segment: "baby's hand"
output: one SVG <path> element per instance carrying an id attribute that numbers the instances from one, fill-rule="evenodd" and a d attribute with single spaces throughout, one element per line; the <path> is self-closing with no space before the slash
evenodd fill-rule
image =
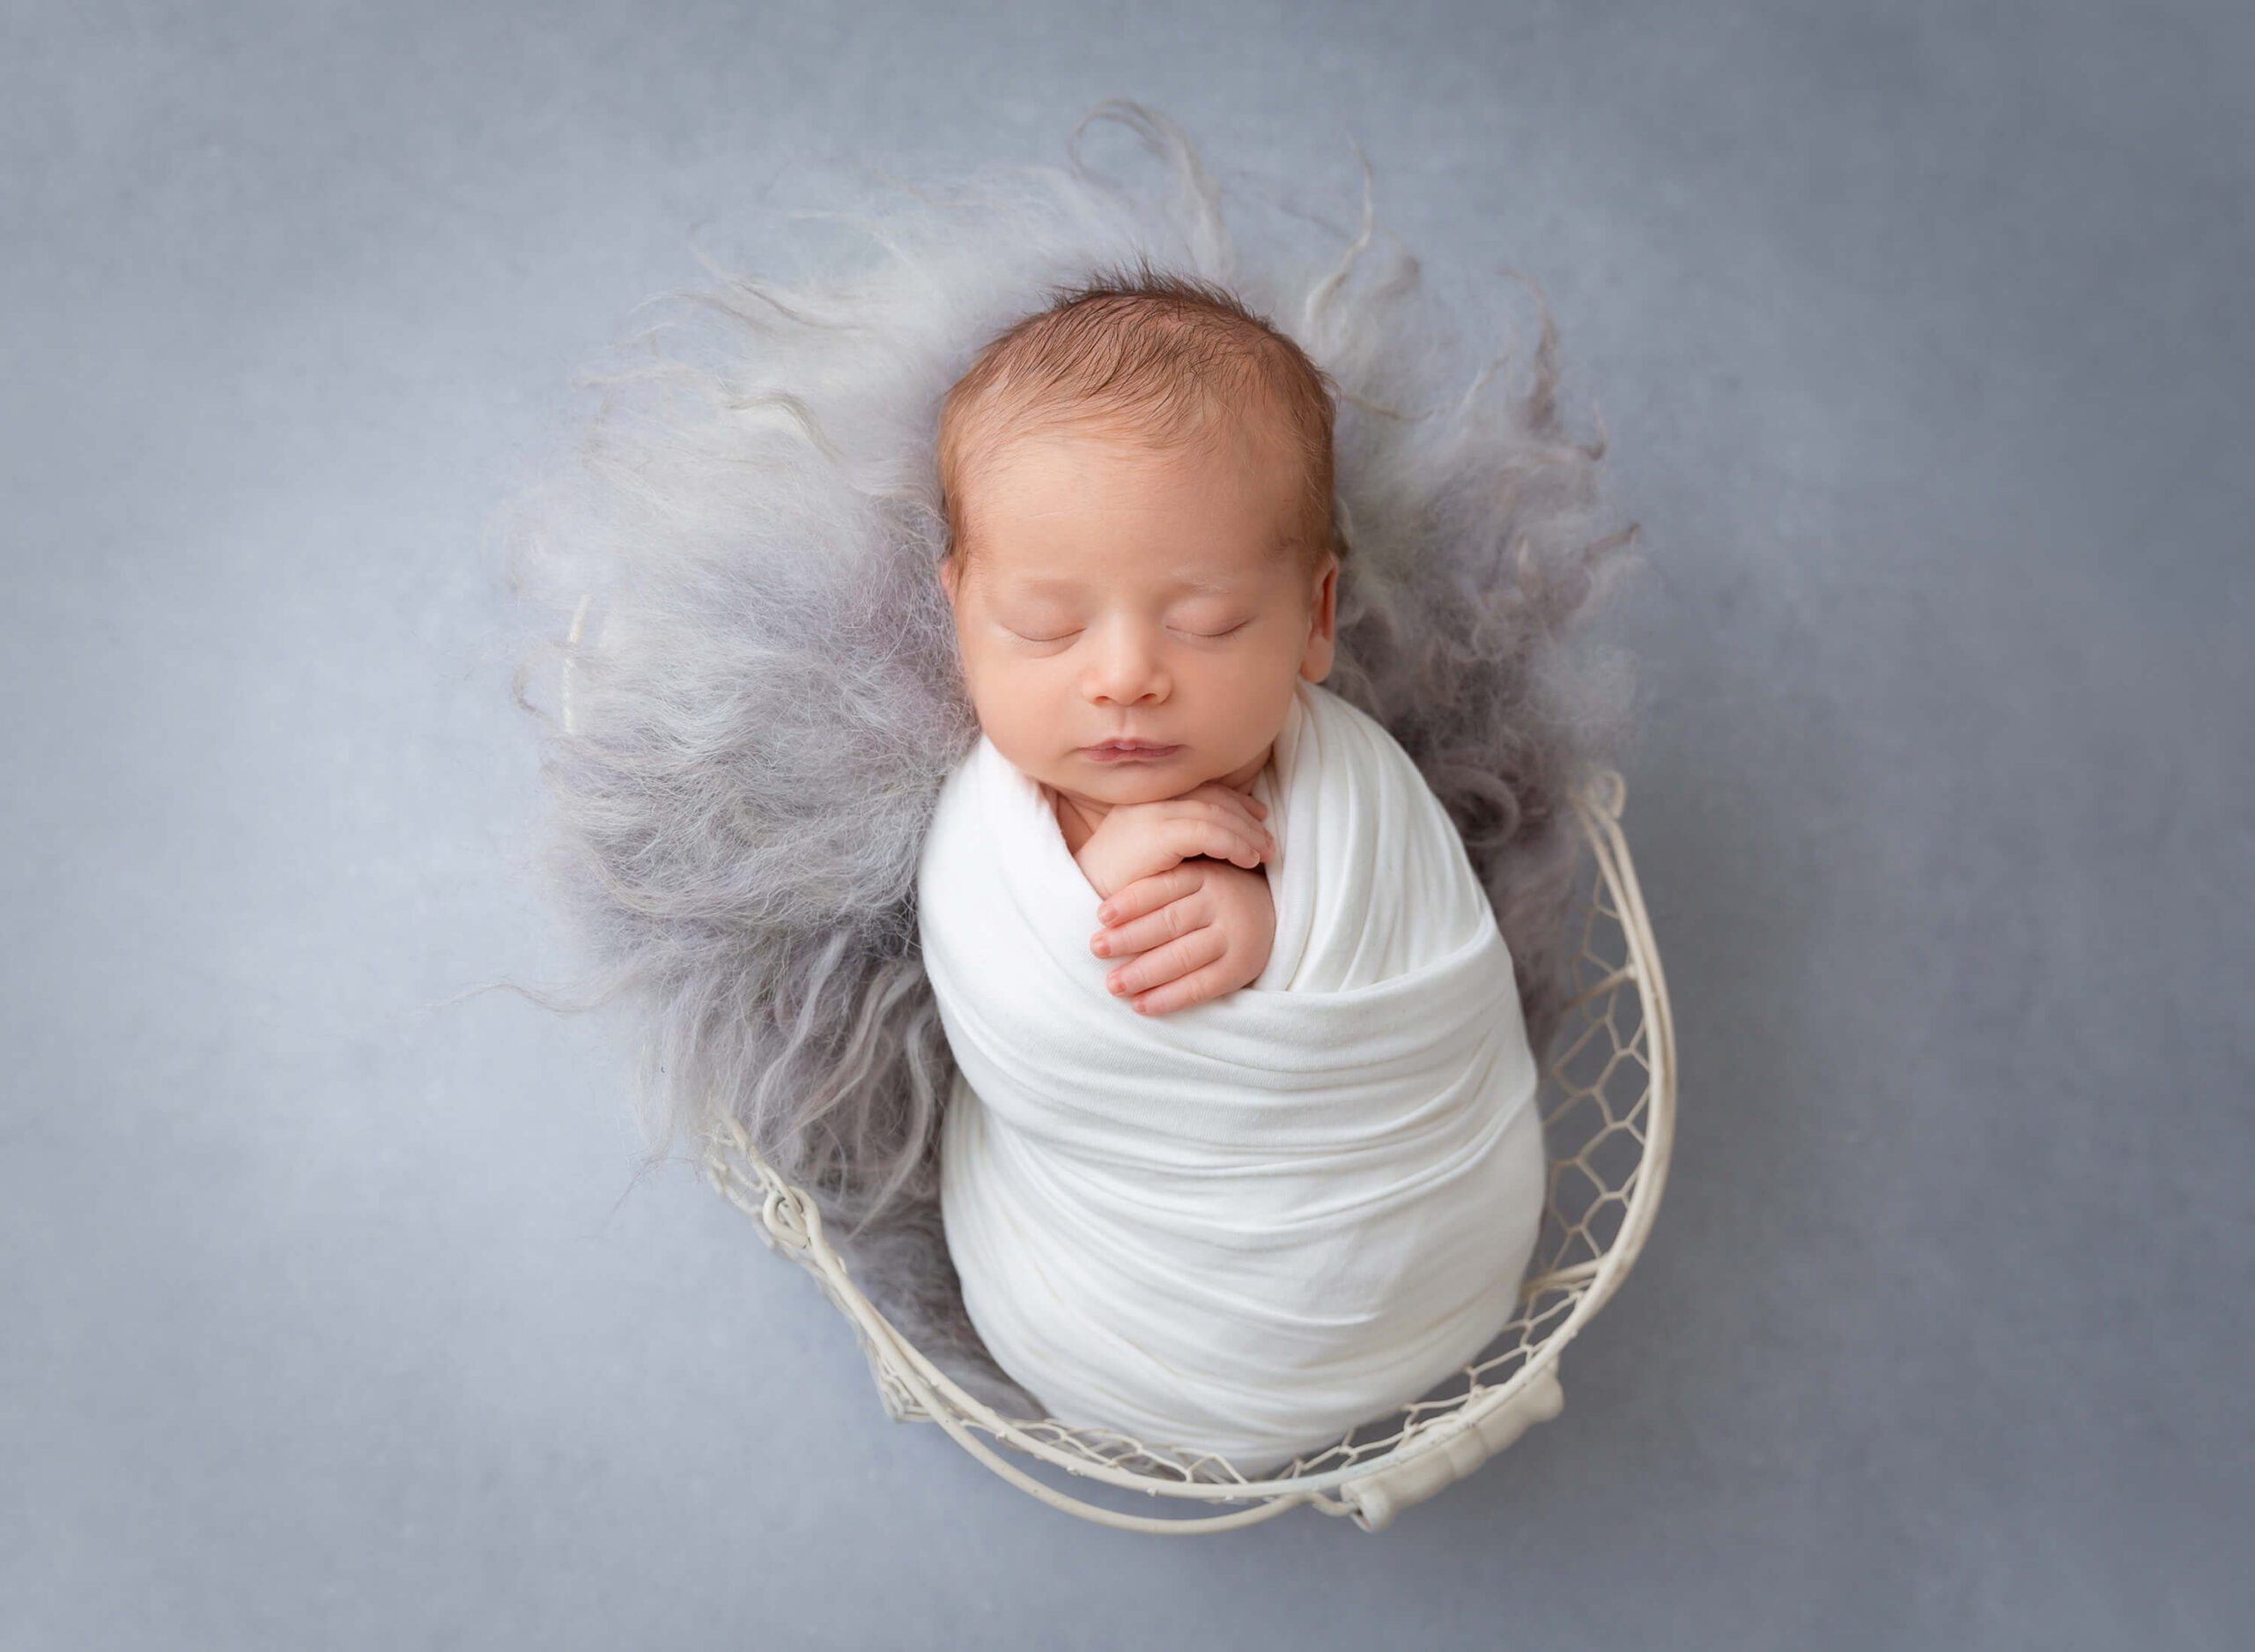
<path id="1" fill-rule="evenodd" d="M 1261 822 L 1267 811 L 1264 804 L 1217 781 L 1204 784 L 1177 798 L 1113 807 L 1074 857 L 1098 896 L 1108 897 L 1140 880 L 1167 871 L 1194 857 L 1210 856 L 1252 870 L 1274 851 L 1274 838 Z"/>
<path id="2" fill-rule="evenodd" d="M 1091 950 L 1102 957 L 1141 954 L 1111 973 L 1107 983 L 1141 1014 L 1164 1014 L 1221 996 L 1257 978 L 1271 955 L 1275 923 L 1274 902 L 1265 874 L 1215 860 L 1199 859 L 1135 881 L 1109 896 L 1098 910 L 1105 926 L 1091 937 Z"/>

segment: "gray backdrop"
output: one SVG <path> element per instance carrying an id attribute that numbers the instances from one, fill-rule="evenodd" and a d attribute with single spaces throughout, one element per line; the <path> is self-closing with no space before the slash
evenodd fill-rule
<path id="1" fill-rule="evenodd" d="M 688 7 L 11 5 L 0 26 L 0 480 L 4 1114 L 0 1119 L 0 1644 L 9 1648 L 1566 1646 L 2235 1646 L 2251 1633 L 2250 808 L 2251 14 L 2231 4 L 1206 5 Z M 1627 815 L 1676 1000 L 1682 1130 L 1660 1221 L 1634 1278 L 1565 1360 L 1566 1412 L 1379 1538 L 1304 1512 L 1229 1538 L 1173 1542 L 1087 1528 L 1001 1485 L 932 1428 L 884 1420 L 845 1324 L 683 1165 L 634 1183 L 620 1034 L 496 994 L 439 1006 L 490 976 L 553 978 L 563 942 L 523 868 L 536 800 L 529 730 L 506 697 L 504 594 L 480 525 L 568 402 L 568 375 L 652 293 L 698 277 L 688 235 L 770 185 L 795 145 L 934 173 L 995 159 L 1061 160 L 1074 121 L 1114 93 L 1166 109 L 1228 164 L 1295 169 L 1350 201 L 1362 138 L 1387 221 L 1438 270 L 1527 269 L 1556 303 L 1576 389 L 1613 432 L 1612 502 L 1652 564 L 1611 622 L 1645 663 Z"/>

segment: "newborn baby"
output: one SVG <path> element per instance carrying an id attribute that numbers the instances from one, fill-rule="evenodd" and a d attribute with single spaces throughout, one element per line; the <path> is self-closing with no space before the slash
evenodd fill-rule
<path id="1" fill-rule="evenodd" d="M 1251 793 L 1300 678 L 1320 682 L 1331 669 L 1337 557 L 1332 548 L 1329 409 L 1319 373 L 1287 343 L 1195 302 L 1122 296 L 1089 298 L 1001 341 L 952 393 L 942 425 L 941 463 L 954 535 L 940 575 L 951 604 L 968 690 L 987 739 L 1050 797 L 1064 841 L 1098 896 L 1095 955 L 1127 960 L 1109 979 L 1139 1013 L 1175 1011 L 1246 985 L 1267 962 L 1275 915 L 1261 863 L 1273 845 Z M 1097 341 L 1121 369 L 1112 397 L 1068 399 L 1026 357 Z M 1188 360 L 1232 346 L 1239 357 L 1201 384 L 1182 384 Z"/>
<path id="2" fill-rule="evenodd" d="M 943 1215 L 969 1314 L 998 1361 L 1063 1421 L 1127 1430 L 1148 1444 L 1226 1456 L 1244 1472 L 1320 1445 L 1420 1393 L 1476 1353 L 1511 1318 L 1543 1202 L 1542 1136 L 1509 954 L 1454 830 L 1401 749 L 1371 719 L 1320 685 L 1333 664 L 1335 581 L 1329 385 L 1300 350 L 1216 288 L 1144 274 L 1083 290 L 1004 333 L 952 389 L 942 411 L 939 461 L 951 535 L 941 572 L 981 739 L 944 787 L 918 878 L 924 956 L 958 1070 L 941 1134 Z"/>

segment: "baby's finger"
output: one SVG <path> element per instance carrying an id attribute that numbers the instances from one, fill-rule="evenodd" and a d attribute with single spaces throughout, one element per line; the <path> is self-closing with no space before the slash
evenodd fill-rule
<path id="1" fill-rule="evenodd" d="M 1196 869 L 1179 864 L 1173 867 L 1135 880 L 1115 890 L 1100 903 L 1097 915 L 1099 922 L 1107 926 L 1123 923 L 1167 905 L 1201 886 L 1204 875 Z"/>
<path id="2" fill-rule="evenodd" d="M 1138 1014 L 1164 1014 L 1221 996 L 1233 988 L 1233 963 L 1222 958 L 1133 999 L 1132 1007 Z"/>
<path id="3" fill-rule="evenodd" d="M 1091 938 L 1092 949 L 1100 956 L 1124 958 L 1149 951 L 1212 921 L 1208 903 L 1187 895 L 1141 917 L 1105 928 Z"/>
<path id="4" fill-rule="evenodd" d="M 1268 812 L 1267 806 L 1250 795 L 1217 782 L 1209 782 L 1187 793 L 1183 801 L 1196 800 L 1210 804 L 1232 818 L 1243 821 L 1254 829 L 1257 835 L 1267 830 L 1263 822 Z"/>
<path id="5" fill-rule="evenodd" d="M 1211 926 L 1194 930 L 1114 970 L 1107 977 L 1107 988 L 1116 995 L 1130 997 L 1161 985 L 1215 960 L 1226 951 L 1226 937 Z"/>
<path id="6" fill-rule="evenodd" d="M 1266 843 L 1243 828 L 1218 818 L 1179 818 L 1171 822 L 1163 840 L 1170 851 L 1185 859 L 1202 854 L 1225 859 L 1251 869 L 1258 866 L 1267 851 Z"/>

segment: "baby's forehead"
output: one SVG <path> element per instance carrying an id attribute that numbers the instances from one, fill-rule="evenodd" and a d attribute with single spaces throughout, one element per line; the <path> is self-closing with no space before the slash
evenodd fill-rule
<path id="1" fill-rule="evenodd" d="M 1012 409 L 997 395 L 957 423 L 943 469 L 954 546 L 968 561 L 1025 565 L 1070 559 L 1042 555 L 1052 532 L 1114 555 L 1133 550 L 1132 573 L 1140 586 L 1152 556 L 1172 567 L 1186 556 L 1209 553 L 1216 565 L 1210 581 L 1267 582 L 1312 535 L 1308 521 L 1311 492 L 1327 492 L 1283 407 L 1261 407 L 1267 397 L 1232 398 L 1203 393 L 1158 415 L 1098 405 L 1092 398 Z"/>
<path id="2" fill-rule="evenodd" d="M 1283 431 L 1267 428 L 1260 420 L 1217 417 L 1187 431 L 1155 432 L 1108 420 L 1031 422 L 994 431 L 963 450 L 958 481 L 970 517 L 1024 509 L 1034 498 L 1052 508 L 1121 492 L 1138 498 L 1224 490 L 1229 498 L 1259 502 L 1259 510 L 1275 513 L 1287 531 L 1310 483 L 1306 459 Z"/>
<path id="3" fill-rule="evenodd" d="M 1156 558 L 1170 565 L 1200 563 L 1216 570 L 1212 580 L 1259 567 L 1289 543 L 1298 522 L 1304 481 L 1299 467 L 1284 456 L 1254 452 L 1235 441 L 1160 451 L 1131 443 L 1027 439 L 998 454 L 982 470 L 965 513 L 974 539 L 1021 551 L 1012 561 L 1059 560 L 1040 553 L 1061 541 L 1092 539 L 1136 550 L 1138 563 Z"/>

